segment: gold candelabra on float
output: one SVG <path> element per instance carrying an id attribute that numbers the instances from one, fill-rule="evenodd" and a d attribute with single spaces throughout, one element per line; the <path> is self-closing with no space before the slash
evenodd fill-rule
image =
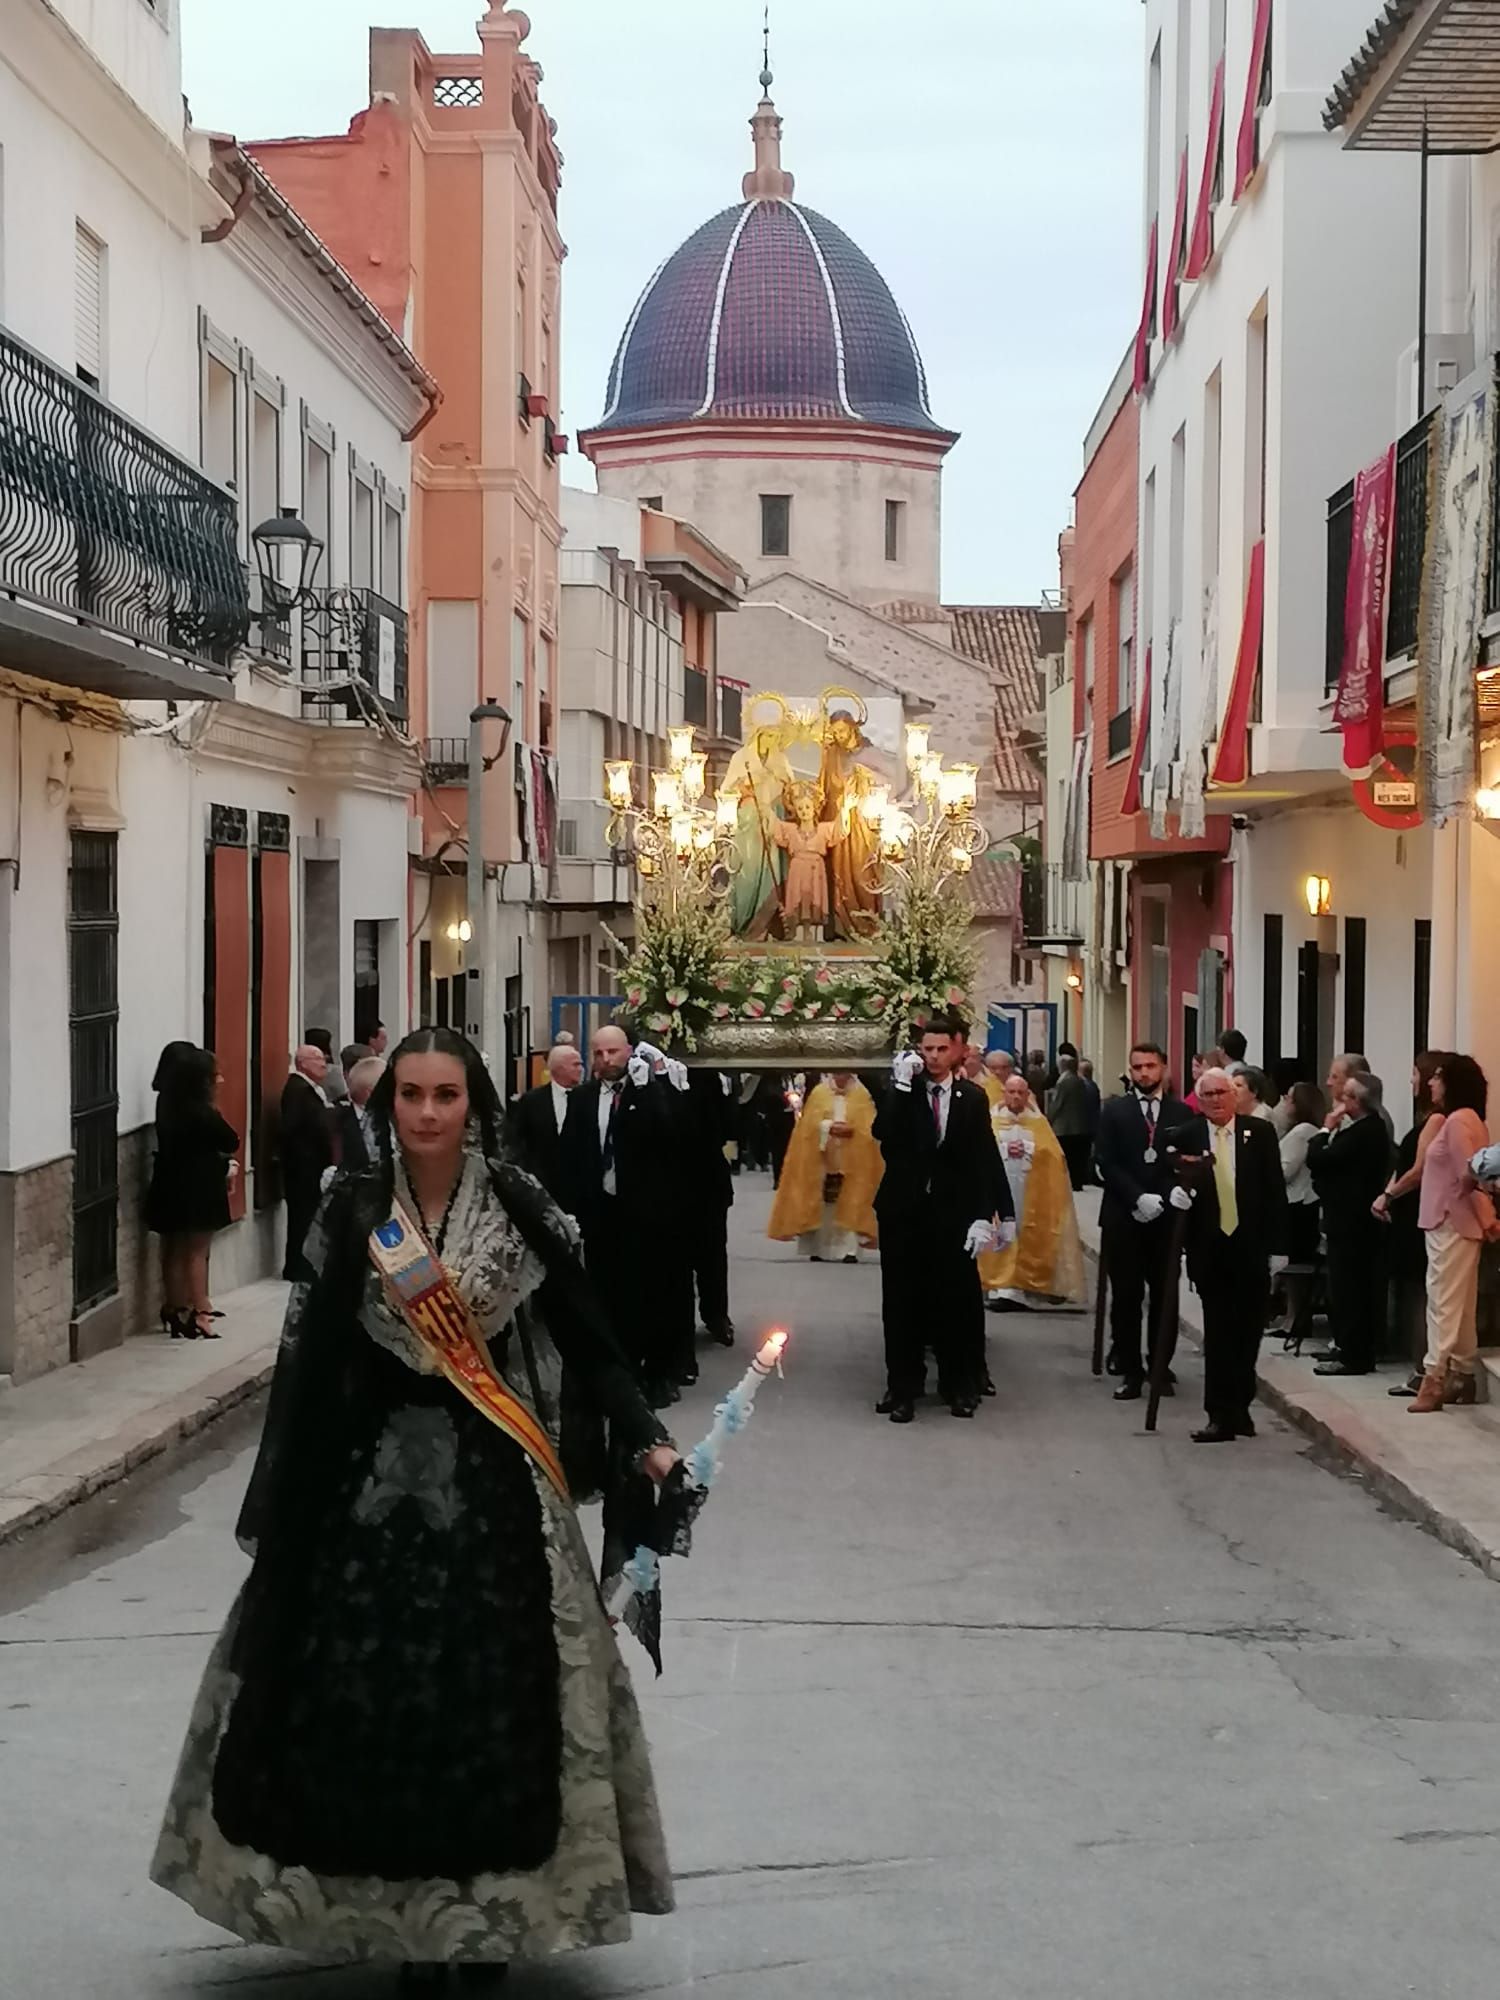
<path id="1" fill-rule="evenodd" d="M 978 766 L 970 763 L 944 764 L 941 754 L 930 748 L 930 724 L 906 724 L 906 761 L 912 787 L 906 798 L 892 799 L 889 786 L 873 786 L 858 806 L 878 838 L 878 852 L 868 863 L 870 886 L 883 894 L 907 893 L 936 894 L 954 877 L 969 874 L 975 858 L 988 850 L 989 835 L 976 814 Z"/>
<path id="2" fill-rule="evenodd" d="M 647 773 L 646 796 L 637 804 L 633 792 L 631 759 L 605 760 L 605 797 L 612 814 L 605 834 L 611 846 L 631 849 L 644 896 L 675 911 L 685 904 L 726 896 L 738 858 L 734 840 L 739 801 L 732 795 L 719 793 L 710 806 L 703 803 L 707 782 L 707 754 L 695 748 L 695 728 L 679 724 L 668 729 L 669 768 Z"/>

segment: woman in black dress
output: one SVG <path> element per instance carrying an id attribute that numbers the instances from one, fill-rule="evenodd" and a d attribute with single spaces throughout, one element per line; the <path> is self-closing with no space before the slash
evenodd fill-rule
<path id="1" fill-rule="evenodd" d="M 146 1210 L 147 1225 L 161 1237 L 164 1302 L 161 1317 L 172 1338 L 218 1338 L 208 1286 L 209 1256 L 213 1234 L 230 1223 L 229 1186 L 237 1167 L 239 1137 L 214 1107 L 219 1074 L 213 1053 L 182 1044 L 171 1044 L 157 1068 L 156 1152 Z"/>
<path id="2" fill-rule="evenodd" d="M 448 1029 L 420 1029 L 399 1046 L 369 1104 L 377 1164 L 334 1181 L 305 1246 L 313 1277 L 293 1288 L 259 1456 L 238 1528 L 255 1564 L 207 1666 L 152 1868 L 153 1879 L 238 1937 L 315 1957 L 405 1964 L 407 1981 L 439 1984 L 449 1968 L 499 1978 L 509 1963 L 625 1940 L 633 1911 L 666 1912 L 674 1900 L 643 1731 L 574 1509 L 589 1480 L 569 1446 L 607 1419 L 610 1446 L 593 1457 L 623 1478 L 665 1480 L 679 1461 L 614 1342 L 580 1263 L 576 1229 L 533 1178 L 498 1157 L 501 1106 L 476 1049 Z"/>

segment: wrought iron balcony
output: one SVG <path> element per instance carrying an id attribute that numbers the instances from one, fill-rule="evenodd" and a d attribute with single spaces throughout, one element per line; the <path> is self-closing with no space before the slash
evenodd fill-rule
<path id="1" fill-rule="evenodd" d="M 226 693 L 231 658 L 248 633 L 249 601 L 236 547 L 236 500 L 81 382 L 0 327 L 0 615 L 9 663 L 59 681 L 132 698 Z"/>
<path id="2" fill-rule="evenodd" d="M 1387 606 L 1386 659 L 1391 662 L 1415 653 L 1418 639 L 1421 593 L 1429 529 L 1429 465 L 1433 420 L 1431 413 L 1410 429 L 1397 444 Z M 1327 517 L 1327 575 L 1325 680 L 1328 690 L 1338 685 L 1344 652 L 1346 599 L 1352 550 L 1355 487 L 1352 480 L 1329 498 Z M 1491 559 L 1490 610 L 1500 602 L 1500 571 L 1492 542 Z"/>
<path id="3" fill-rule="evenodd" d="M 304 715 L 327 721 L 377 722 L 382 712 L 393 722 L 404 723 L 408 712 L 408 624 L 406 611 L 369 589 L 327 588 L 313 591 L 301 611 L 301 676 Z"/>

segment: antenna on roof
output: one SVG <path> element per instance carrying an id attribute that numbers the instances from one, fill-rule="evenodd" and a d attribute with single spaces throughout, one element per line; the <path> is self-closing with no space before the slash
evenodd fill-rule
<path id="1" fill-rule="evenodd" d="M 764 12 L 763 35 L 763 64 L 760 81 L 763 92 L 769 95 L 774 79 L 770 57 L 770 6 L 768 0 Z"/>

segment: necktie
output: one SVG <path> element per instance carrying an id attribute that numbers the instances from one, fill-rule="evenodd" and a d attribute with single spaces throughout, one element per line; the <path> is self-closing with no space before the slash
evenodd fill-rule
<path id="1" fill-rule="evenodd" d="M 1236 1233 L 1239 1222 L 1233 1161 L 1234 1124 L 1213 1127 L 1214 1175 L 1219 1207 L 1220 1230 L 1227 1236 Z"/>
<path id="2" fill-rule="evenodd" d="M 614 1123 L 618 1104 L 619 1084 L 607 1084 L 610 1098 L 605 1136 L 602 1152 L 602 1171 L 607 1175 L 612 1171 L 614 1164 Z"/>
<path id="3" fill-rule="evenodd" d="M 1158 1108 L 1157 1101 L 1153 1098 L 1142 1099 L 1142 1106 L 1147 1127 L 1148 1147 L 1154 1146 L 1156 1124 Z"/>
<path id="4" fill-rule="evenodd" d="M 943 1136 L 942 1119 L 942 1088 L 940 1083 L 934 1083 L 931 1088 L 931 1098 L 934 1128 L 939 1144 Z"/>

